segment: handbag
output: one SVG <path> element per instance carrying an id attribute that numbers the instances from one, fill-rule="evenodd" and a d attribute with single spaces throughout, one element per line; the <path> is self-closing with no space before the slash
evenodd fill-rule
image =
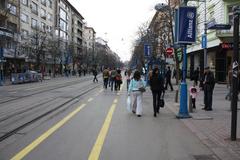
<path id="1" fill-rule="evenodd" d="M 159 106 L 162 108 L 164 108 L 165 103 L 164 98 L 164 92 L 161 97 L 159 102 Z"/>
<path id="2" fill-rule="evenodd" d="M 145 92 L 147 90 L 143 87 L 140 87 L 139 90 L 141 92 Z"/>

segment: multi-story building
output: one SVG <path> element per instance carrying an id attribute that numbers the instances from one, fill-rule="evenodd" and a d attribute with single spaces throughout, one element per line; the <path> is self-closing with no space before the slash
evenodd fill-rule
<path id="1" fill-rule="evenodd" d="M 79 55 L 82 51 L 83 27 L 83 19 L 84 19 L 80 13 L 66 0 L 58 0 L 60 1 L 56 1 L 56 25 L 55 23 L 56 30 L 55 34 L 59 38 L 61 42 L 58 45 L 63 46 L 63 50 L 60 62 L 62 64 L 64 64 L 65 68 L 69 66 L 69 64 L 72 64 L 73 60 L 73 53 L 69 53 L 71 52 L 75 52 Z M 70 51 L 69 45 L 72 43 L 75 46 L 73 51 Z"/>
<path id="2" fill-rule="evenodd" d="M 240 1 L 228 0 L 207 0 L 206 3 L 207 8 L 206 17 L 207 24 L 213 23 L 218 24 L 228 24 L 232 25 L 231 30 L 220 30 L 212 29 L 214 30 L 207 29 L 207 65 L 214 71 L 216 78 L 218 82 L 226 82 L 226 77 L 228 70 L 232 64 L 233 52 L 233 25 L 232 18 L 233 16 L 232 7 L 236 5 L 240 5 Z M 187 50 L 189 57 L 189 69 L 195 68 L 199 66 L 203 69 L 204 61 L 203 53 L 203 49 L 201 45 L 201 37 L 204 32 L 204 13 L 205 6 L 204 2 L 191 2 L 193 5 L 198 7 L 198 13 L 197 38 L 198 40 L 196 44 L 188 46 Z"/>
<path id="3" fill-rule="evenodd" d="M 19 1 L 13 0 L 1 0 L 0 3 L 0 47 L 2 48 L 3 52 L 3 57 L 0 57 L 1 59 L 5 59 L 6 61 L 4 65 L 3 64 L 4 67 L 1 66 L 1 70 L 4 70 L 4 75 L 9 75 L 12 70 L 10 69 L 14 68 L 14 60 L 17 56 L 17 44 L 19 40 L 18 38 L 20 25 L 19 22 Z"/>
<path id="4" fill-rule="evenodd" d="M 25 58 L 25 62 L 29 62 L 36 63 L 36 62 L 32 55 L 30 54 L 34 51 L 29 49 L 29 44 L 33 49 L 37 49 L 41 50 L 42 55 L 41 59 L 41 63 L 44 64 L 43 69 L 45 69 L 45 66 L 49 66 L 49 60 L 51 56 L 47 51 L 47 47 L 44 47 L 44 49 L 42 49 L 44 44 L 47 40 L 47 39 L 51 39 L 53 38 L 54 28 L 54 21 L 55 9 L 54 0 L 20 0 L 20 21 L 21 40 L 20 55 L 24 60 Z M 30 67 L 32 70 L 34 65 L 26 66 L 26 63 L 24 64 L 20 64 L 25 66 L 20 66 L 20 68 L 26 68 Z"/>
<path id="5" fill-rule="evenodd" d="M 96 33 L 94 29 L 95 28 L 84 26 L 83 39 L 84 40 L 83 47 L 83 51 L 86 56 L 84 57 L 88 57 L 89 61 L 93 61 L 92 62 L 96 60 L 94 58 L 96 57 L 95 52 L 95 39 Z"/>

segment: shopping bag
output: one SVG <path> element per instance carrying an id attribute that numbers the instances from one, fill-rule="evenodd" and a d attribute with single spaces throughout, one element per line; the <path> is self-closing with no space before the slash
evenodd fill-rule
<path id="1" fill-rule="evenodd" d="M 131 97 L 129 95 L 127 98 L 127 109 L 130 113 L 131 111 Z"/>
<path id="2" fill-rule="evenodd" d="M 164 99 L 164 94 L 166 93 L 163 92 L 161 97 L 160 98 L 159 105 L 162 109 L 163 108 L 165 104 Z"/>

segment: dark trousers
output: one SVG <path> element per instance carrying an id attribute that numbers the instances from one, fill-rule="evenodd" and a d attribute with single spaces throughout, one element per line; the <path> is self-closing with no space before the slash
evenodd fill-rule
<path id="1" fill-rule="evenodd" d="M 196 103 L 195 105 L 196 99 L 194 98 L 192 98 L 192 106 L 195 110 L 196 108 Z"/>
<path id="2" fill-rule="evenodd" d="M 96 82 L 94 81 L 98 82 L 97 75 L 94 75 L 93 83 L 94 82 Z"/>
<path id="3" fill-rule="evenodd" d="M 130 79 L 128 79 L 127 82 L 127 92 L 129 87 L 130 81 Z"/>
<path id="4" fill-rule="evenodd" d="M 171 79 L 167 79 L 166 82 L 165 88 L 167 91 L 168 87 L 168 83 L 170 86 L 172 91 L 173 89 L 173 87 L 171 83 Z"/>
<path id="5" fill-rule="evenodd" d="M 204 101 L 205 107 L 203 107 L 207 110 L 212 110 L 212 100 L 213 90 L 208 87 L 210 86 L 206 85 L 204 87 Z"/>
<path id="6" fill-rule="evenodd" d="M 115 78 L 111 78 L 111 90 L 113 90 L 113 87 L 115 91 L 116 89 L 116 83 Z"/>
<path id="7" fill-rule="evenodd" d="M 104 78 L 104 86 L 107 90 L 108 82 L 108 78 Z"/>
<path id="8" fill-rule="evenodd" d="M 158 113 L 160 108 L 160 100 L 162 92 L 160 91 L 152 91 L 153 99 L 153 108 L 154 114 Z"/>

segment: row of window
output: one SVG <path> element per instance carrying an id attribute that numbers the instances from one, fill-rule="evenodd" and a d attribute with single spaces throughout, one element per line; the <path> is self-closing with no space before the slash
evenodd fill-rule
<path id="1" fill-rule="evenodd" d="M 53 6 L 52 0 L 41 0 L 41 4 L 47 7 L 52 8 Z M 21 0 L 21 3 L 27 6 L 29 5 L 29 0 Z M 34 5 L 37 3 L 32 2 L 32 5 L 29 7 L 36 7 Z"/>
<path id="2" fill-rule="evenodd" d="M 20 17 L 21 21 L 25 23 L 29 23 L 29 16 L 27 14 L 23 13 L 21 13 Z M 48 13 L 47 16 L 44 17 L 47 17 L 43 19 L 47 20 L 46 19 L 50 21 L 53 21 L 53 17 L 52 14 Z"/>

